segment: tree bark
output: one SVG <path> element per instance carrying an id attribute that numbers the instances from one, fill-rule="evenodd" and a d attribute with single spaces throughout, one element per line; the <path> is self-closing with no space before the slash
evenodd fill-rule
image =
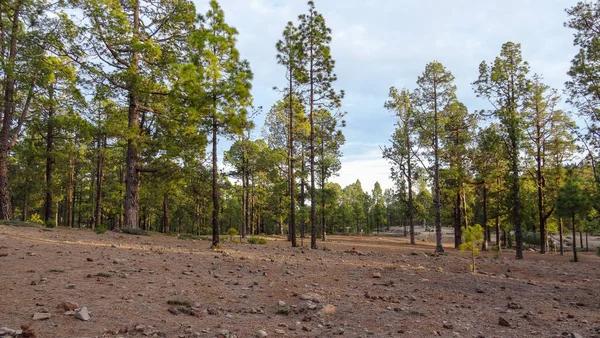
<path id="1" fill-rule="evenodd" d="M 455 215 L 454 223 L 454 235 L 455 247 L 457 250 L 460 246 L 462 241 L 462 228 L 461 201 L 460 188 L 456 192 L 454 210 L 454 217 Z"/>
<path id="2" fill-rule="evenodd" d="M 289 73 L 289 91 L 288 95 L 289 103 L 289 121 L 288 132 L 289 136 L 288 155 L 289 166 L 288 169 L 288 179 L 290 203 L 289 226 L 288 232 L 292 247 L 297 247 L 296 234 L 295 209 L 295 189 L 294 166 L 294 149 L 293 126 L 293 67 L 290 58 Z"/>
<path id="3" fill-rule="evenodd" d="M 75 158 L 74 154 L 69 154 L 69 169 L 67 177 L 66 202 L 65 201 L 66 213 L 66 226 L 72 229 L 73 225 L 73 211 L 74 203 L 73 198 L 74 184 L 75 162 Z M 75 146 L 76 148 L 76 142 L 74 142 Z"/>
<path id="4" fill-rule="evenodd" d="M 574 262 L 578 262 L 577 252 L 576 245 L 577 244 L 576 237 L 575 218 L 575 214 L 573 213 L 571 214 L 572 222 L 572 226 L 573 238 L 572 242 L 573 250 L 573 260 Z"/>
<path id="5" fill-rule="evenodd" d="M 168 193 L 165 193 L 163 197 L 162 209 L 163 213 L 162 218 L 162 228 L 163 232 L 167 234 L 170 232 L 169 211 L 169 198 Z"/>
<path id="6" fill-rule="evenodd" d="M 442 241 L 441 214 L 441 202 L 440 198 L 441 192 L 440 184 L 439 161 L 439 149 L 438 136 L 439 138 L 438 129 L 438 115 L 437 90 L 437 85 L 434 81 L 434 94 L 433 98 L 434 104 L 434 138 L 433 142 L 434 150 L 434 195 L 435 217 L 436 239 L 436 252 L 444 252 Z"/>
<path id="7" fill-rule="evenodd" d="M 127 228 L 137 228 L 139 215 L 139 175 L 138 171 L 139 167 L 139 153 L 137 136 L 137 132 L 139 128 L 139 115 L 137 91 L 138 87 L 130 83 L 128 99 L 128 129 L 137 131 L 129 135 L 127 142 L 126 169 L 126 184 L 124 214 L 124 226 Z M 140 17 L 139 0 L 134 1 L 133 22 L 133 34 L 134 40 L 139 40 L 139 27 Z M 139 56 L 137 51 L 134 47 L 132 54 L 130 69 L 131 76 L 138 76 Z"/>
<path id="8" fill-rule="evenodd" d="M 94 221 L 94 225 L 92 226 L 92 230 L 97 226 L 102 225 L 102 221 L 103 197 L 104 165 L 106 144 L 106 136 L 99 135 L 97 145 L 98 143 L 98 157 L 97 162 L 96 183 L 96 204 Z"/>
<path id="9" fill-rule="evenodd" d="M 521 202 L 519 196 L 520 189 L 519 174 L 518 143 L 516 130 L 512 130 L 510 134 L 512 150 L 511 148 L 511 160 L 513 203 L 512 215 L 515 228 L 516 255 L 516 259 L 523 259 L 523 243 L 521 223 Z"/>
<path id="10" fill-rule="evenodd" d="M 563 243 L 563 219 L 561 218 L 559 218 L 559 241 L 560 241 L 559 245 L 560 251 L 560 255 L 562 255 L 564 254 Z"/>
<path id="11" fill-rule="evenodd" d="M 214 109 L 212 121 L 212 198 L 213 202 L 212 219 L 212 246 L 217 247 L 219 244 L 219 239 L 220 229 L 218 220 L 219 216 L 219 202 L 218 179 L 217 145 L 217 132 L 218 124 L 217 126 L 216 105 L 216 98 L 213 103 L 214 104 L 213 109 Z"/>
<path id="12" fill-rule="evenodd" d="M 18 33 L 20 24 L 20 16 L 21 6 L 23 1 L 17 1 L 13 12 L 11 36 L 10 41 L 9 54 L 4 72 L 4 91 L 3 96 L 2 127 L 0 130 L 0 219 L 5 220 L 9 220 L 13 218 L 11 198 L 9 189 L 8 168 L 8 153 L 10 149 L 10 136 L 14 113 L 15 64 L 16 62 Z"/>
<path id="13" fill-rule="evenodd" d="M 484 228 L 485 233 L 484 234 L 484 239 L 482 245 L 482 251 L 486 251 L 488 246 L 488 243 L 490 239 L 490 229 L 487 225 L 488 216 L 487 215 L 487 187 L 484 181 L 483 190 L 483 216 L 482 225 Z"/>

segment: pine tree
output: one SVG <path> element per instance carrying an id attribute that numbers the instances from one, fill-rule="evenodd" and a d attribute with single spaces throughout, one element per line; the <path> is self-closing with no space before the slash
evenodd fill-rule
<path id="1" fill-rule="evenodd" d="M 308 14 L 299 15 L 300 24 L 298 28 L 302 43 L 302 49 L 305 56 L 306 77 L 300 82 L 306 85 L 307 89 L 301 96 L 308 103 L 310 127 L 309 147 L 310 155 L 310 194 L 311 204 L 310 213 L 311 235 L 311 248 L 316 249 L 316 208 L 317 202 L 316 198 L 315 173 L 315 112 L 320 109 L 337 110 L 340 106 L 343 92 L 336 92 L 331 85 L 338 79 L 334 73 L 335 62 L 332 58 L 330 49 L 331 37 L 331 29 L 327 27 L 323 15 L 316 11 L 313 0 L 308 2 L 309 7 Z"/>
<path id="2" fill-rule="evenodd" d="M 527 77 L 530 65 L 522 59 L 520 44 L 508 42 L 503 45 L 499 56 L 489 66 L 485 61 L 480 64 L 478 80 L 473 83 L 474 89 L 477 95 L 488 99 L 494 106 L 493 114 L 498 118 L 506 133 L 506 139 L 507 153 L 510 160 L 512 204 L 512 221 L 515 229 L 516 251 L 516 259 L 523 259 L 522 217 L 521 213 L 522 203 L 520 199 L 520 154 L 524 130 L 523 121 L 523 113 L 525 101 L 529 90 L 529 81 Z"/>
<path id="3" fill-rule="evenodd" d="M 224 13 L 216 0 L 211 0 L 210 7 L 199 29 L 193 36 L 199 59 L 199 64 L 205 68 L 204 81 L 204 95 L 206 104 L 211 108 L 206 120 L 206 125 L 211 135 L 212 155 L 212 200 L 213 204 L 212 219 L 212 246 L 218 246 L 220 230 L 219 223 L 219 198 L 217 144 L 219 135 L 243 134 L 243 126 L 246 120 L 247 108 L 251 106 L 252 98 L 250 93 L 252 76 L 249 64 L 246 60 L 242 60 L 236 47 L 237 30 L 225 23 Z"/>
<path id="4" fill-rule="evenodd" d="M 414 227 L 414 218 L 415 212 L 413 187 L 414 173 L 414 156 L 416 140 L 414 130 L 416 126 L 415 116 L 415 112 L 409 90 L 403 89 L 400 93 L 395 87 L 391 87 L 389 93 L 389 99 L 384 103 L 385 108 L 394 113 L 397 117 L 396 128 L 390 140 L 392 146 L 383 148 L 383 157 L 399 168 L 392 167 L 392 177 L 407 182 L 407 191 L 408 199 L 407 203 L 408 219 L 410 238 L 410 244 L 415 246 Z"/>
<path id="5" fill-rule="evenodd" d="M 440 172 L 440 135 L 443 131 L 443 112 L 446 107 L 454 101 L 456 97 L 455 92 L 454 77 L 440 62 L 434 61 L 426 65 L 425 70 L 421 76 L 417 79 L 417 88 L 414 92 L 415 104 L 418 110 L 418 114 L 417 123 L 419 127 L 420 138 L 425 146 L 430 149 L 430 155 L 433 161 L 433 175 L 434 190 L 433 203 L 435 208 L 436 252 L 443 252 L 442 240 L 441 217 L 441 212 L 442 208 L 441 201 Z"/>
<path id="6" fill-rule="evenodd" d="M 286 67 L 286 74 L 288 86 L 285 90 L 287 93 L 287 117 L 288 123 L 287 127 L 288 145 L 288 192 L 290 200 L 288 226 L 289 231 L 288 238 L 291 242 L 292 246 L 296 246 L 295 188 L 296 184 L 294 176 L 294 120 L 295 108 L 294 99 L 296 95 L 298 79 L 303 80 L 305 76 L 304 61 L 304 57 L 298 29 L 292 22 L 289 21 L 283 32 L 283 39 L 278 41 L 276 45 L 278 63 Z"/>

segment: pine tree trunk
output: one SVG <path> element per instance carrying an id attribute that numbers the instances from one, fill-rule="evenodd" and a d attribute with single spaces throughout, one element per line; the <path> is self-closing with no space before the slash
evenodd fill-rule
<path id="1" fill-rule="evenodd" d="M 288 179 L 290 203 L 289 226 L 288 232 L 292 247 L 297 247 L 296 236 L 295 205 L 295 189 L 294 166 L 294 149 L 293 126 L 293 69 L 290 59 L 289 74 L 289 91 L 288 95 L 289 103 L 289 121 L 288 132 L 289 136 L 288 155 L 288 161 L 289 165 L 288 170 Z"/>
<path id="2" fill-rule="evenodd" d="M 124 226 L 127 228 L 137 228 L 139 216 L 139 166 L 138 162 L 139 160 L 138 137 L 137 132 L 128 137 L 127 144 L 126 167 L 126 184 L 124 214 Z M 139 128 L 139 112 L 138 105 L 137 88 L 129 87 L 128 107 L 128 129 L 137 131 Z M 133 3 L 134 8 L 133 13 L 133 31 L 134 39 L 139 39 L 139 29 L 140 15 L 139 0 L 135 0 Z M 131 64 L 130 68 L 131 76 L 138 76 L 139 56 L 135 48 L 132 53 Z"/>
<path id="3" fill-rule="evenodd" d="M 66 210 L 66 219 L 67 227 L 72 228 L 73 226 L 73 209 L 74 205 L 73 200 L 74 183 L 75 161 L 74 154 L 70 154 L 69 159 L 69 169 L 67 179 L 66 200 L 65 204 Z"/>
<path id="4" fill-rule="evenodd" d="M 434 83 L 434 94 L 433 98 L 434 104 L 434 132 L 433 136 L 434 138 L 433 142 L 434 152 L 434 195 L 435 217 L 436 239 L 436 252 L 444 252 L 442 241 L 441 214 L 441 191 L 440 184 L 439 161 L 439 146 L 438 139 L 439 135 L 438 130 L 438 123 L 437 88 Z"/>
<path id="5" fill-rule="evenodd" d="M 9 220 L 13 218 L 12 210 L 12 206 L 9 188 L 8 167 L 8 154 L 10 147 L 11 130 L 14 112 L 14 96 L 15 78 L 14 76 L 17 51 L 17 43 L 20 20 L 20 12 L 23 1 L 18 1 L 14 9 L 12 21 L 12 25 L 9 51 L 9 55 L 6 61 L 5 72 L 3 81 L 4 91 L 2 99 L 3 103 L 2 120 L 2 127 L 0 130 L 0 220 Z"/>
<path id="6" fill-rule="evenodd" d="M 306 197 L 305 192 L 305 187 L 306 183 L 305 181 L 304 174 L 306 169 L 305 162 L 305 154 L 306 150 L 303 142 L 301 152 L 301 171 L 302 177 L 301 175 L 300 198 L 300 206 L 302 211 L 301 230 L 301 239 L 305 238 L 306 225 L 305 202 Z M 302 247 L 303 245 L 303 239 L 302 241 Z"/>
<path id="7" fill-rule="evenodd" d="M 560 241 L 559 245 L 560 251 L 560 255 L 562 255 L 564 254 L 563 243 L 563 219 L 561 218 L 559 218 L 559 241 Z"/>
<path id="8" fill-rule="evenodd" d="M 575 219 L 575 215 L 573 212 L 571 216 L 572 220 L 572 226 L 573 238 L 572 242 L 573 250 L 573 262 L 578 262 L 576 244 L 577 244 L 576 237 Z"/>
<path id="9" fill-rule="evenodd" d="M 98 143 L 98 152 L 96 180 L 97 182 L 96 187 L 96 204 L 94 221 L 94 225 L 92 226 L 92 230 L 97 226 L 102 224 L 103 193 L 103 187 L 104 165 L 104 160 L 106 144 L 106 135 L 103 140 L 101 135 L 99 135 L 97 145 Z"/>
<path id="10" fill-rule="evenodd" d="M 23 207 L 23 220 L 25 223 L 28 219 L 28 215 L 29 205 L 28 206 L 29 200 L 29 183 L 27 178 L 26 177 L 25 188 L 25 193 Z"/>
<path id="11" fill-rule="evenodd" d="M 511 140 L 511 164 L 513 203 L 512 213 L 515 230 L 516 254 L 516 259 L 523 259 L 523 243 L 521 223 L 521 202 L 519 196 L 520 191 L 519 172 L 519 152 L 517 136 L 517 131 L 513 127 L 509 133 Z"/>
<path id="12" fill-rule="evenodd" d="M 580 244 L 580 248 L 583 248 L 584 247 L 583 242 L 583 236 L 582 231 L 579 231 Z"/>
<path id="13" fill-rule="evenodd" d="M 54 120 L 55 107 L 53 102 L 54 98 L 54 85 L 51 85 L 49 92 L 49 104 L 47 120 L 46 147 L 46 181 L 45 190 L 44 213 L 44 222 L 46 223 L 53 218 L 53 165 L 55 160 L 53 155 L 54 139 Z"/>
<path id="14" fill-rule="evenodd" d="M 410 237 L 410 244 L 415 246 L 414 221 L 414 200 L 412 188 L 412 173 L 411 144 L 409 133 L 408 123 L 405 123 L 404 131 L 406 136 L 405 142 L 407 150 L 407 173 L 408 195 L 408 217 Z M 404 108 L 408 111 L 408 107 Z"/>
<path id="15" fill-rule="evenodd" d="M 455 247 L 457 250 L 460 246 L 462 238 L 461 211 L 461 203 L 460 190 L 457 190 L 455 198 L 454 213 L 454 237 Z"/>
<path id="16" fill-rule="evenodd" d="M 317 249 L 316 238 L 316 206 L 315 183 L 315 149 L 314 140 L 315 136 L 314 129 L 314 79 L 312 55 L 313 46 L 311 41 L 310 51 L 311 55 L 310 57 L 311 61 L 310 66 L 310 180 L 311 184 L 310 189 L 311 206 L 310 211 L 311 237 L 311 249 Z"/>
<path id="17" fill-rule="evenodd" d="M 212 245 L 216 247 L 219 245 L 219 236 L 220 232 L 218 218 L 219 220 L 219 200 L 218 183 L 217 140 L 217 131 L 216 102 L 216 98 L 213 102 L 214 106 L 213 107 L 214 110 L 212 120 L 212 189 L 212 198 L 213 202 L 212 219 Z"/>
<path id="18" fill-rule="evenodd" d="M 487 186 L 486 188 L 485 183 L 484 181 L 483 190 L 483 216 L 482 225 L 484 228 L 484 239 L 482 245 L 482 251 L 486 251 L 488 246 L 488 242 L 490 241 L 490 229 L 487 225 L 488 216 L 487 215 Z"/>
<path id="19" fill-rule="evenodd" d="M 244 147 L 243 151 L 241 171 L 242 181 L 242 194 L 241 198 L 242 210 L 242 225 L 240 233 L 242 238 L 246 238 L 247 217 L 246 190 L 247 189 L 245 175 L 246 175 L 245 156 L 246 158 L 245 141 L 242 135 L 242 143 Z"/>
<path id="20" fill-rule="evenodd" d="M 169 208 L 168 204 L 169 200 L 168 193 L 165 193 L 163 197 L 162 209 L 163 213 L 162 218 L 162 224 L 163 232 L 167 234 L 170 232 L 169 213 Z"/>

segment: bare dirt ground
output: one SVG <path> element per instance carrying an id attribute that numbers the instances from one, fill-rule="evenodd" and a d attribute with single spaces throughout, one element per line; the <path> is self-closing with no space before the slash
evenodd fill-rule
<path id="1" fill-rule="evenodd" d="M 416 246 L 409 246 L 404 238 L 330 236 L 325 244 L 328 251 L 293 248 L 282 238 L 269 238 L 268 245 L 256 245 L 225 243 L 221 251 L 210 250 L 208 241 L 183 240 L 166 236 L 135 236 L 111 232 L 99 235 L 88 230 L 24 228 L 0 226 L 0 326 L 15 329 L 28 323 L 39 337 L 153 337 L 254 337 L 266 334 L 270 337 L 435 337 L 600 337 L 600 258 L 591 253 L 580 253 L 580 263 L 569 263 L 570 255 L 526 253 L 524 261 L 515 261 L 513 251 L 501 252 L 497 259 L 492 252 L 484 252 L 476 261 L 481 273 L 469 273 L 469 255 L 447 247 L 447 255 L 432 256 L 433 244 L 421 242 Z M 90 321 L 83 321 L 63 313 L 56 307 L 63 302 L 74 302 L 92 312 Z M 32 321 L 35 312 L 50 312 L 50 319 Z M 499 326 L 499 316 L 506 320 L 509 326 Z M 184 305 L 169 305 L 175 300 Z"/>

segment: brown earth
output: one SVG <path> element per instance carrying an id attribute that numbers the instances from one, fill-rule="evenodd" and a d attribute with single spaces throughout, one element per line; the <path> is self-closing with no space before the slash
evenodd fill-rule
<path id="1" fill-rule="evenodd" d="M 600 336 L 600 258 L 591 253 L 580 253 L 580 263 L 569 263 L 570 255 L 525 253 L 525 261 L 515 261 L 513 251 L 501 252 L 496 259 L 493 252 L 484 252 L 477 260 L 478 274 L 469 273 L 469 255 L 447 247 L 447 255 L 432 256 L 433 244 L 420 242 L 418 246 L 409 246 L 404 238 L 393 238 L 330 236 L 326 243 L 318 242 L 328 250 L 292 249 L 283 238 L 270 238 L 267 245 L 224 243 L 222 251 L 211 251 L 208 241 L 183 240 L 162 235 L 136 236 L 112 232 L 98 235 L 88 230 L 27 228 L 0 226 L 0 327 L 17 329 L 23 324 L 29 324 L 39 337 L 90 337 L 115 336 L 212 337 L 229 332 L 228 337 L 255 337 L 260 329 L 270 337 L 330 337 L 340 335 L 348 337 L 548 337 L 578 334 L 584 337 Z M 82 321 L 62 313 L 56 307 L 63 302 L 73 302 L 86 307 L 91 313 L 90 321 Z M 33 313 L 46 311 L 52 313 L 49 319 L 32 321 Z M 499 326 L 499 317 L 504 318 L 510 326 Z M 169 305 L 169 301 L 180 301 L 185 306 Z M 313 297 L 318 303 L 300 299 Z"/>

